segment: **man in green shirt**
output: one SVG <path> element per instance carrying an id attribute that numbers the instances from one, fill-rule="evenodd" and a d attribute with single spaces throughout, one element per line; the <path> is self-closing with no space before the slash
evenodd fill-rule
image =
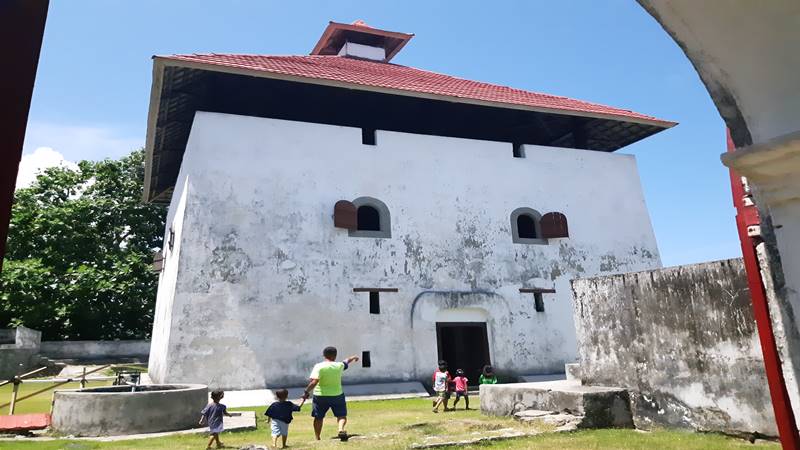
<path id="1" fill-rule="evenodd" d="M 338 423 L 338 436 L 343 442 L 349 438 L 344 428 L 347 422 L 347 414 L 346 401 L 343 391 L 341 381 L 343 371 L 347 369 L 350 363 L 360 360 L 357 356 L 352 356 L 341 362 L 336 362 L 337 352 L 336 347 L 326 347 L 323 351 L 324 361 L 316 364 L 313 368 L 310 377 L 310 382 L 305 390 L 303 398 L 307 400 L 313 389 L 312 414 L 314 418 L 313 424 L 316 437 L 319 441 L 325 415 L 330 408 Z"/>

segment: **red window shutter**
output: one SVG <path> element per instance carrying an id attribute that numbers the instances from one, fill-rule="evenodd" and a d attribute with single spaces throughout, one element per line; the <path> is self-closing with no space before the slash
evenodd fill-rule
<path id="1" fill-rule="evenodd" d="M 565 215 L 559 212 L 550 212 L 543 215 L 540 221 L 540 226 L 543 239 L 544 238 L 565 238 L 569 237 L 567 220 Z"/>
<path id="2" fill-rule="evenodd" d="M 334 205 L 334 226 L 338 228 L 342 228 L 351 230 L 355 230 L 357 227 L 357 208 L 351 201 L 341 200 Z"/>

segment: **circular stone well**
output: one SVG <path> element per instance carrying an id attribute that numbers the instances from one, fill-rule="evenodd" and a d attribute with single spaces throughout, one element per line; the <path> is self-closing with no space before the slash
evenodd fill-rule
<path id="1" fill-rule="evenodd" d="M 208 401 L 207 386 L 192 384 L 167 385 L 115 386 L 59 391 L 55 391 L 52 418 L 52 430 L 58 433 L 79 436 L 106 436 L 136 434 L 179 430 L 197 427 L 201 411 Z"/>

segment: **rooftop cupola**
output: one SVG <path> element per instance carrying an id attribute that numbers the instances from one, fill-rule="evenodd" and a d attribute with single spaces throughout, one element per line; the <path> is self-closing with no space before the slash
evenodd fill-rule
<path id="1" fill-rule="evenodd" d="M 384 62 L 390 61 L 414 35 L 377 29 L 369 26 L 360 19 L 350 24 L 330 22 L 312 51 L 310 55 L 335 55 L 365 59 Z"/>

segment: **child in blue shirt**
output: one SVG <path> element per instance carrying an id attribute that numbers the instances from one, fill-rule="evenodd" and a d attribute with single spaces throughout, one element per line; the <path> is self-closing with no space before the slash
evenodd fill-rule
<path id="1" fill-rule="evenodd" d="M 282 444 L 280 448 L 286 447 L 289 425 L 293 419 L 293 412 L 300 411 L 305 401 L 305 397 L 299 406 L 287 400 L 288 392 L 286 389 L 280 389 L 275 392 L 277 400 L 270 405 L 264 414 L 271 420 L 271 432 L 273 440 L 273 447 L 277 448 L 278 437 L 280 436 L 282 440 Z"/>
<path id="2" fill-rule="evenodd" d="M 211 394 L 212 402 L 207 405 L 201 412 L 200 425 L 206 424 L 209 426 L 210 438 L 206 449 L 210 449 L 213 442 L 216 441 L 217 448 L 223 448 L 224 444 L 219 439 L 219 435 L 223 430 L 223 416 L 233 416 L 227 412 L 227 406 L 218 402 L 225 396 L 223 390 L 214 390 Z"/>

